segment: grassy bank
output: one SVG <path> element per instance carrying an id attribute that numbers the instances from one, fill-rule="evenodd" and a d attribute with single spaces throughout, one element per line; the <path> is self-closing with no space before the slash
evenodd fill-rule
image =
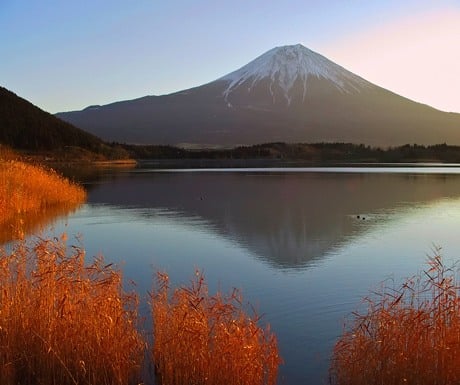
<path id="1" fill-rule="evenodd" d="M 27 222 L 44 213 L 58 209 L 72 209 L 85 200 L 86 196 L 84 189 L 72 183 L 55 172 L 17 160 L 17 156 L 12 152 L 0 147 L 0 230 L 10 231 L 12 227 L 17 227 L 19 233 L 23 228 L 27 226 Z"/>

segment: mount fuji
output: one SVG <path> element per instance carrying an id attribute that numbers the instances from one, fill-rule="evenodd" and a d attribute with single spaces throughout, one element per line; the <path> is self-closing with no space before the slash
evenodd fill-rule
<path id="1" fill-rule="evenodd" d="M 83 110 L 58 113 L 57 116 L 106 140 L 142 144 L 166 144 L 204 147 L 209 146 L 231 146 L 271 142 L 353 142 L 379 146 L 400 145 L 408 143 L 429 144 L 441 143 L 460 144 L 460 114 L 443 112 L 400 96 L 367 81 L 304 46 L 299 44 L 273 48 L 239 69 L 205 85 L 162 96 L 147 96 L 137 99 L 118 102 L 102 106 L 90 106 Z"/>

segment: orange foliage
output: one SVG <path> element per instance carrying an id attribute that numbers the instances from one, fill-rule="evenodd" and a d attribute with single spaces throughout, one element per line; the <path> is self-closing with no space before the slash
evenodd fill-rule
<path id="1" fill-rule="evenodd" d="M 152 306 L 154 326 L 154 336 L 153 357 L 157 373 L 157 379 L 160 384 L 167 385 L 200 384 L 212 385 L 223 384 L 230 385 L 234 384 L 249 385 L 276 383 L 278 367 L 281 362 L 275 337 L 268 328 L 264 330 L 257 325 L 258 317 L 248 317 L 242 309 L 240 296 L 236 290 L 226 298 L 219 293 L 214 296 L 209 296 L 207 286 L 202 275 L 198 272 L 191 286 L 176 289 L 170 298 L 169 279 L 167 275 L 158 273 L 156 293 L 152 298 Z"/>
<path id="2" fill-rule="evenodd" d="M 122 289 L 121 272 L 104 263 L 101 257 L 85 267 L 84 251 L 74 247 L 68 256 L 64 239 L 49 240 L 39 240 L 32 249 L 21 243 L 10 253 L 0 252 L 0 379 L 1 385 L 58 384 L 87 385 L 91 384 L 108 385 L 121 385 L 137 379 L 144 351 L 144 342 L 136 328 L 138 320 L 137 312 L 138 300 L 136 295 L 125 293 Z"/>
<path id="3" fill-rule="evenodd" d="M 368 304 L 368 314 L 355 314 L 354 322 L 335 345 L 331 369 L 331 383 L 342 385 L 402 384 L 431 385 L 447 385 L 460 383 L 460 288 L 456 283 L 454 270 L 444 267 L 439 254 L 429 259 L 429 270 L 408 280 L 397 290 L 387 288 L 377 300 L 366 299 Z"/>
<path id="4" fill-rule="evenodd" d="M 28 223 L 28 215 L 37 216 L 51 208 L 55 209 L 57 207 L 69 209 L 73 208 L 84 201 L 86 197 L 85 191 L 80 187 L 74 184 L 62 177 L 52 170 L 45 170 L 40 167 L 31 165 L 14 159 L 13 152 L 2 150 L 0 153 L 0 228 L 13 227 L 22 228 L 22 222 Z"/>
<path id="5" fill-rule="evenodd" d="M 143 355 L 146 342 L 138 330 L 138 297 L 133 294 L 126 294 L 122 289 L 121 272 L 104 263 L 102 257 L 85 267 L 84 251 L 74 246 L 70 253 L 63 239 L 46 240 L 41 238 L 32 249 L 21 241 L 10 253 L 0 249 L 0 384 L 120 385 L 139 380 Z M 153 359 L 160 385 L 207 384 L 275 385 L 280 361 L 275 334 L 258 326 L 258 317 L 249 317 L 242 309 L 240 296 L 236 290 L 229 296 L 209 296 L 203 276 L 198 273 L 190 288 L 177 289 L 170 299 L 168 275 L 158 274 L 157 292 L 151 297 L 154 323 Z M 15 154 L 0 147 L 0 230 L 0 240 L 10 239 L 10 226 L 20 238 L 23 231 L 44 220 L 47 215 L 74 208 L 86 199 L 84 190 L 55 173 L 17 160 Z"/>

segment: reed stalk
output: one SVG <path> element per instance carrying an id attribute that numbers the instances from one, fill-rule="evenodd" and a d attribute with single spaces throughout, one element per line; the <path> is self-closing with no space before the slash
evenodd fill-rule
<path id="1" fill-rule="evenodd" d="M 232 384 L 250 385 L 263 384 L 272 385 L 276 383 L 278 368 L 281 362 L 275 337 L 268 327 L 264 329 L 258 326 L 259 316 L 249 317 L 242 308 L 242 298 L 237 289 L 225 297 L 220 292 L 213 296 L 209 295 L 208 288 L 202 273 L 198 272 L 189 286 L 176 289 L 171 293 L 168 274 L 157 273 L 157 281 L 152 299 L 154 330 L 153 360 L 156 368 L 158 383 L 164 385 L 202 385 Z"/>
<path id="2" fill-rule="evenodd" d="M 84 251 L 77 247 L 66 248 L 65 236 L 59 239 L 40 239 L 31 247 L 22 241 L 10 252 L 0 251 L 0 385 L 58 384 L 63 385 L 122 385 L 138 383 L 144 348 L 144 340 L 138 330 L 138 296 L 133 293 L 126 293 L 122 288 L 122 274 L 100 257 L 86 266 Z"/>
<path id="3" fill-rule="evenodd" d="M 428 258 L 428 270 L 407 280 L 398 288 L 385 287 L 377 296 L 365 299 L 367 305 L 367 313 L 355 313 L 352 321 L 338 341 L 334 349 L 331 370 L 331 383 L 342 385 L 381 384 L 448 385 L 460 383 L 460 288 L 457 283 L 455 270 L 444 265 L 438 251 L 435 256 Z"/>
<path id="4" fill-rule="evenodd" d="M 13 152 L 0 146 L 0 228 L 2 232 L 15 230 L 17 238 L 23 238 L 23 228 L 28 226 L 29 217 L 34 218 L 57 208 L 73 209 L 84 201 L 86 197 L 84 189 L 64 178 L 52 170 L 46 170 L 41 167 L 25 163 L 17 159 Z"/>

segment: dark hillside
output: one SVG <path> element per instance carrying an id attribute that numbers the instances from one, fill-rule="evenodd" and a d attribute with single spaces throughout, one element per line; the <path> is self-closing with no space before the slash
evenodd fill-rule
<path id="1" fill-rule="evenodd" d="M 53 115 L 42 110 L 31 103 L 3 87 L 0 87 L 0 143 L 19 150 L 61 152 L 70 148 L 74 149 L 78 148 L 97 155 L 109 158 L 119 158 L 126 154 L 105 143 L 97 137 L 61 120 Z"/>

